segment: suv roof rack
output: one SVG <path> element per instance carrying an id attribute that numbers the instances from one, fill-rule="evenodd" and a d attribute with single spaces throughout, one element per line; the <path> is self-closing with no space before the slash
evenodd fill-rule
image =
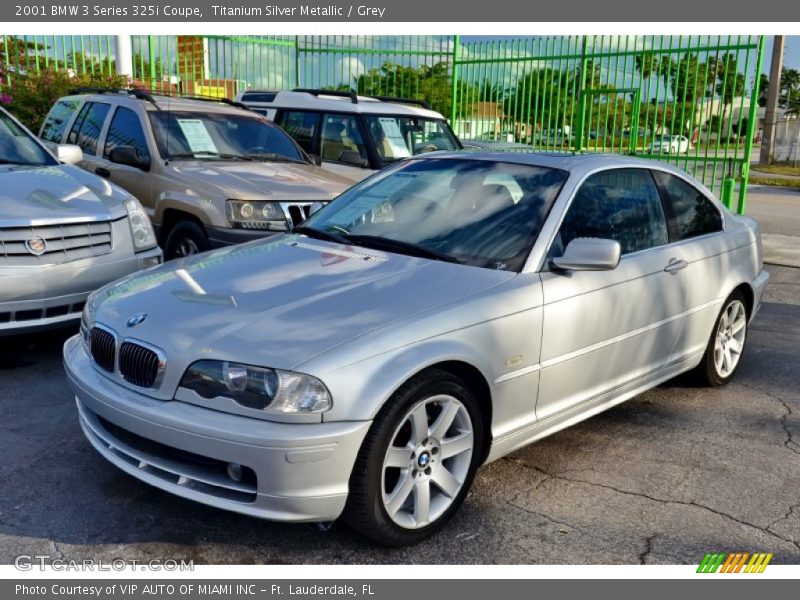
<path id="1" fill-rule="evenodd" d="M 345 91 L 343 90 L 331 90 L 307 88 L 296 88 L 291 91 L 306 93 L 316 96 L 324 95 L 349 98 L 353 104 L 358 104 L 358 96 L 354 90 Z"/>
<path id="2" fill-rule="evenodd" d="M 315 96 L 325 95 L 329 96 L 346 97 L 350 98 L 351 103 L 358 104 L 359 95 L 352 89 L 348 91 L 340 90 L 330 90 L 306 88 L 294 88 L 292 92 L 302 92 L 311 94 Z M 427 101 L 419 99 L 387 96 L 367 95 L 363 95 L 360 97 L 368 98 L 384 102 L 392 102 L 402 104 L 416 105 L 429 110 L 432 110 L 430 105 Z"/>
<path id="3" fill-rule="evenodd" d="M 418 99 L 410 98 L 397 97 L 385 96 L 368 96 L 371 98 L 382 101 L 387 102 L 392 102 L 401 104 L 405 104 L 416 105 L 429 110 L 432 110 L 431 105 L 427 101 Z"/>
<path id="4" fill-rule="evenodd" d="M 220 97 L 197 95 L 181 95 L 179 94 L 173 97 L 181 99 L 210 102 L 214 102 L 223 103 L 235 107 L 244 109 L 250 111 L 251 108 L 240 102 L 232 100 L 226 97 Z"/>
<path id="5" fill-rule="evenodd" d="M 153 96 L 146 91 L 139 88 L 118 88 L 96 87 L 80 87 L 69 90 L 69 95 L 88 94 L 106 94 L 110 93 L 125 94 L 141 99 L 145 100 L 158 108 L 158 106 Z"/>

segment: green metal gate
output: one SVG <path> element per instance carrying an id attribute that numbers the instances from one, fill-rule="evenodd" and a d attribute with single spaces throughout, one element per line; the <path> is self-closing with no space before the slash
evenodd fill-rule
<path id="1" fill-rule="evenodd" d="M 569 37 L 490 40 L 457 44 L 453 64 L 454 78 L 462 84 L 453 88 L 451 123 L 463 139 L 474 135 L 475 127 L 494 127 L 495 139 L 506 141 L 509 136 L 537 151 L 606 152 L 630 154 L 672 163 L 690 172 L 719 194 L 730 208 L 733 204 L 733 179 L 740 179 L 737 212 L 744 213 L 751 151 L 757 127 L 757 97 L 763 57 L 764 36 L 577 36 Z"/>
<path id="2" fill-rule="evenodd" d="M 763 36 L 574 36 L 501 38 L 445 36 L 132 36 L 133 78 L 136 84 L 158 92 L 228 97 L 248 88 L 276 90 L 298 88 L 352 89 L 361 94 L 424 99 L 448 118 L 461 139 L 490 143 L 494 149 L 512 151 L 607 152 L 629 154 L 670 162 L 692 173 L 733 205 L 734 179 L 739 181 L 737 210 L 744 213 L 750 155 L 757 130 L 757 106 L 764 41 Z M 5 81 L 44 69 L 64 69 L 79 73 L 115 73 L 114 36 L 2 36 L 0 70 Z"/>

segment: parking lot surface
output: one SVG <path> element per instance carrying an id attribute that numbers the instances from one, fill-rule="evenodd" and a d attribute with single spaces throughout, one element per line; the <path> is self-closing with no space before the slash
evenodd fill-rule
<path id="1" fill-rule="evenodd" d="M 100 457 L 82 436 L 61 366 L 61 345 L 72 331 L 0 339 L 0 563 L 11 563 L 19 554 L 46 554 L 60 559 L 193 559 L 197 564 L 366 563 L 505 563 L 696 564 L 708 550 L 774 552 L 774 563 L 800 563 L 800 269 L 770 267 L 771 279 L 762 311 L 754 321 L 741 368 L 732 384 L 722 389 L 700 389 L 683 379 L 670 382 L 602 414 L 481 468 L 465 505 L 443 532 L 413 549 L 381 549 L 336 523 L 328 532 L 311 525 L 276 524 L 220 511 L 169 495 L 127 476 Z"/>

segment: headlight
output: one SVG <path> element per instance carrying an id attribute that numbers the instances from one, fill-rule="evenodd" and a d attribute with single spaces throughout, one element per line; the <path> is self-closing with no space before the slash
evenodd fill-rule
<path id="1" fill-rule="evenodd" d="M 124 206 L 128 214 L 128 221 L 132 237 L 135 252 L 147 250 L 156 246 L 156 241 L 154 232 L 149 219 L 141 205 L 135 198 L 131 198 L 124 202 Z"/>
<path id="2" fill-rule="evenodd" d="M 287 231 L 288 227 L 287 221 L 280 204 L 276 202 L 257 201 L 227 200 L 227 218 L 234 227 L 247 229 Z"/>
<path id="3" fill-rule="evenodd" d="M 195 392 L 204 398 L 214 398 L 220 396 L 231 398 L 242 406 L 277 413 L 316 413 L 328 410 L 332 404 L 330 394 L 322 382 L 312 376 L 299 373 L 252 366 L 233 362 L 204 360 L 192 364 L 182 378 L 180 385 Z"/>

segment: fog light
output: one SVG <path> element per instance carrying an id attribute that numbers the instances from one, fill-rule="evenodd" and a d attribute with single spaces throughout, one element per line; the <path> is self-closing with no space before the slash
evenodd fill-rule
<path id="1" fill-rule="evenodd" d="M 155 266 L 161 264 L 161 256 L 152 256 L 143 258 L 142 263 L 142 268 L 147 268 Z"/>
<path id="2" fill-rule="evenodd" d="M 241 483 L 243 478 L 243 470 L 242 466 L 236 463 L 227 463 L 227 473 L 230 478 L 237 483 Z"/>

